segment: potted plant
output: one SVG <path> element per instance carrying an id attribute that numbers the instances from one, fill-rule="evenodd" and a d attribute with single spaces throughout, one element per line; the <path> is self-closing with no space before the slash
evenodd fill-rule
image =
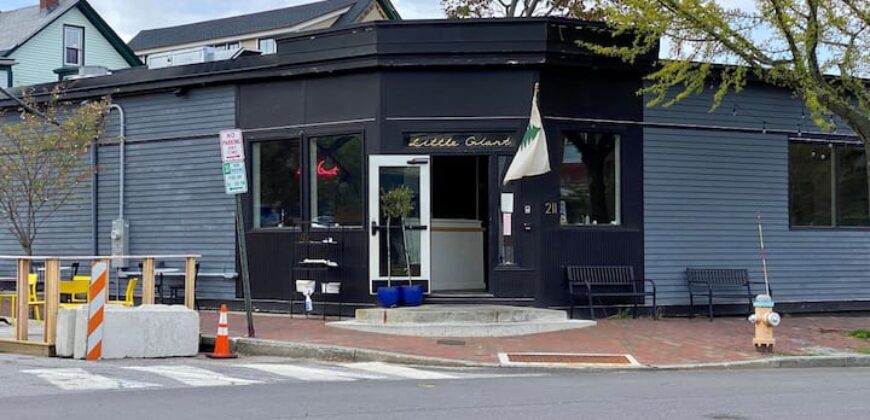
<path id="1" fill-rule="evenodd" d="M 391 224 L 393 219 L 397 220 L 401 226 L 403 250 L 405 265 L 405 272 L 408 277 L 408 284 L 397 289 L 399 301 L 412 306 L 416 306 L 422 304 L 422 287 L 412 285 L 412 276 L 409 251 L 407 245 L 407 238 L 405 220 L 414 209 L 413 200 L 413 192 L 408 186 L 402 185 L 381 193 L 381 208 L 386 220 L 387 230 L 387 245 L 388 283 L 388 289 L 392 288 L 391 279 L 392 275 L 391 232 L 392 234 Z M 382 305 L 390 303 L 392 290 L 384 290 L 378 289 L 378 295 Z"/>

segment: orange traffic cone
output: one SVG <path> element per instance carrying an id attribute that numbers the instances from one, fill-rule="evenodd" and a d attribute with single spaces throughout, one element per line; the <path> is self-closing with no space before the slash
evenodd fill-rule
<path id="1" fill-rule="evenodd" d="M 227 314 L 228 312 L 226 304 L 221 304 L 220 315 L 217 333 L 215 341 L 214 352 L 210 354 L 207 354 L 207 357 L 215 359 L 225 359 L 238 358 L 237 354 L 231 353 L 228 332 L 228 325 Z"/>

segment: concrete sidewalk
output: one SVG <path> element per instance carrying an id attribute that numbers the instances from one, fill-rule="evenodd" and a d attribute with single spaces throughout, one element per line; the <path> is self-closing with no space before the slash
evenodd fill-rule
<path id="1" fill-rule="evenodd" d="M 851 316 L 787 316 L 776 332 L 777 345 L 772 355 L 757 353 L 752 346 L 753 326 L 743 318 L 717 318 L 713 323 L 703 318 L 690 319 L 670 318 L 661 320 L 641 319 L 600 319 L 596 327 L 513 337 L 489 338 L 485 337 L 461 338 L 410 337 L 353 331 L 328 326 L 320 319 L 306 319 L 284 315 L 257 314 L 255 318 L 257 341 L 241 340 L 246 350 L 256 352 L 258 345 L 275 355 L 283 343 L 296 349 L 286 355 L 304 357 L 308 354 L 315 358 L 344 358 L 364 353 L 369 357 L 379 357 L 401 362 L 403 355 L 409 363 L 498 365 L 498 353 L 510 352 L 582 353 L 587 354 L 629 354 L 642 365 L 650 367 L 669 367 L 705 364 L 725 366 L 765 361 L 773 362 L 798 356 L 812 356 L 824 361 L 826 357 L 856 358 L 870 365 L 870 341 L 848 337 L 847 332 L 859 328 L 870 329 L 870 314 Z M 230 313 L 230 337 L 246 337 L 246 326 L 244 314 Z M 201 330 L 204 336 L 214 336 L 217 325 L 217 312 L 201 313 Z"/>

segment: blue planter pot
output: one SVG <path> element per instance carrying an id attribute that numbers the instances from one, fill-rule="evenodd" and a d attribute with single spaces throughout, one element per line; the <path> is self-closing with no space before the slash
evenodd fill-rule
<path id="1" fill-rule="evenodd" d="M 424 298 L 423 287 L 418 285 L 413 285 L 409 286 L 399 286 L 400 294 L 400 303 L 405 306 L 418 306 L 422 305 Z"/>
<path id="2" fill-rule="evenodd" d="M 400 292 L 398 287 L 379 287 L 377 290 L 378 303 L 385 308 L 390 308 L 398 306 L 400 297 Z"/>

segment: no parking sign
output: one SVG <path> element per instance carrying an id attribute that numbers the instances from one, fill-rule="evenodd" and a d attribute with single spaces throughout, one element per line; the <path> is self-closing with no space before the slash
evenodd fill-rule
<path id="1" fill-rule="evenodd" d="M 220 132 L 221 153 L 223 164 L 223 173 L 225 184 L 225 190 L 226 194 L 231 195 L 243 194 L 248 192 L 247 178 L 245 160 L 244 145 L 242 131 L 238 129 L 224 130 Z"/>

